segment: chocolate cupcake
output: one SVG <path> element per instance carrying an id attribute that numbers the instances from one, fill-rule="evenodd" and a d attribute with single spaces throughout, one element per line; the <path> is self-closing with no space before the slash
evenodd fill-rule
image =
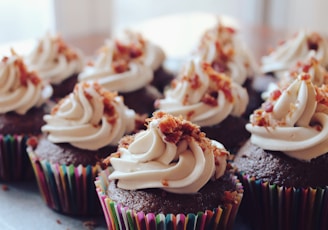
<path id="1" fill-rule="evenodd" d="M 302 62 L 309 58 L 310 53 L 314 53 L 313 57 L 318 60 L 319 60 L 320 64 L 326 68 L 328 68 L 328 42 L 323 36 L 318 33 L 305 30 L 300 30 L 292 36 L 282 42 L 274 49 L 267 55 L 262 57 L 261 62 L 261 69 L 262 73 L 269 74 L 273 75 L 275 77 L 280 78 L 285 71 L 288 71 L 291 66 L 295 66 L 297 62 L 301 61 Z"/>
<path id="2" fill-rule="evenodd" d="M 119 92 L 125 99 L 127 106 L 139 113 L 145 113 L 150 115 L 154 110 L 154 101 L 162 96 L 158 89 L 151 83 L 155 81 L 154 74 L 161 65 L 165 57 L 163 51 L 158 47 L 150 42 L 143 39 L 140 34 L 129 31 L 125 35 L 121 40 L 108 40 L 105 45 L 100 51 L 95 62 L 90 64 L 84 68 L 83 72 L 79 74 L 78 81 L 94 80 L 109 90 L 114 90 Z"/>
<path id="3" fill-rule="evenodd" d="M 249 96 L 249 102 L 245 113 L 245 117 L 248 118 L 249 114 L 255 109 L 259 107 L 262 102 L 260 95 L 262 91 L 260 88 L 254 87 L 254 84 L 257 84 L 257 80 L 259 72 L 259 67 L 253 55 L 246 45 L 242 40 L 239 35 L 237 28 L 225 25 L 220 19 L 216 26 L 205 31 L 201 38 L 197 48 L 193 53 L 193 55 L 210 64 L 215 71 L 225 74 L 232 79 L 232 81 L 246 88 Z"/>
<path id="4" fill-rule="evenodd" d="M 126 136 L 122 138 L 117 153 L 106 160 L 113 168 L 113 172 L 108 176 L 103 173 L 96 180 L 97 191 L 102 204 L 107 223 L 109 229 L 124 229 L 128 227 L 147 226 L 151 229 L 174 228 L 188 229 L 192 226 L 198 226 L 202 229 L 231 229 L 242 197 L 242 189 L 227 167 L 227 158 L 229 154 L 220 143 L 209 139 L 202 133 L 198 127 L 187 121 L 158 111 L 148 122 L 147 129 L 132 136 Z"/>
<path id="5" fill-rule="evenodd" d="M 82 70 L 84 63 L 84 58 L 82 53 L 78 49 L 74 48 L 68 46 L 62 38 L 58 35 L 52 35 L 48 32 L 44 37 L 39 40 L 35 48 L 25 58 L 26 63 L 29 69 L 36 71 L 40 77 L 47 81 L 53 86 L 54 92 L 52 98 L 56 100 L 62 98 L 71 92 L 77 82 L 77 74 Z"/>
<path id="6" fill-rule="evenodd" d="M 127 108 L 124 104 L 122 98 L 114 93 L 105 90 L 96 83 L 80 83 L 75 86 L 74 91 L 61 100 L 52 110 L 51 114 L 45 115 L 43 119 L 47 122 L 42 128 L 44 135 L 37 138 L 30 138 L 28 142 L 28 153 L 31 160 L 38 183 L 41 194 L 46 204 L 51 208 L 59 212 L 72 215 L 100 215 L 99 203 L 97 199 L 93 182 L 97 174 L 102 168 L 101 160 L 109 155 L 116 150 L 119 139 L 125 134 L 133 132 L 136 128 L 139 121 L 139 116 L 132 110 Z"/>
<path id="7" fill-rule="evenodd" d="M 327 186 L 328 180 L 324 176 L 328 171 L 326 166 L 328 162 L 328 125 L 328 107 L 327 100 L 328 90 L 327 85 L 316 86 L 312 83 L 310 73 L 301 73 L 286 89 L 274 91 L 260 109 L 254 111 L 250 118 L 250 122 L 246 127 L 251 134 L 250 140 L 240 149 L 235 158 L 233 164 L 237 169 L 237 173 L 245 188 L 245 196 L 243 202 L 243 213 L 251 222 L 254 228 L 259 229 L 324 229 L 328 227 L 328 222 L 326 217 L 328 208 L 328 193 Z M 249 210 L 253 210 L 250 215 Z"/>
<path id="8" fill-rule="evenodd" d="M 230 151 L 234 153 L 250 136 L 245 127 L 247 120 L 242 116 L 246 109 L 248 102 L 248 95 L 246 89 L 231 80 L 226 74 L 215 71 L 210 64 L 197 59 L 191 59 L 180 73 L 176 80 L 173 81 L 170 89 L 166 90 L 164 98 L 156 101 L 156 106 L 158 110 L 166 112 L 176 116 L 182 116 L 186 119 L 200 126 L 202 131 L 210 138 L 219 141 Z"/>
<path id="9" fill-rule="evenodd" d="M 52 87 L 44 82 L 35 72 L 27 70 L 22 57 L 18 56 L 12 49 L 12 55 L 8 57 L 3 57 L 0 63 L 0 114 L 0 180 L 7 181 L 30 179 L 33 178 L 33 172 L 26 151 L 26 140 L 32 135 L 37 135 L 41 133 L 41 127 L 44 123 L 42 119 L 43 115 L 50 111 L 50 106 L 47 102 L 52 93 Z"/>

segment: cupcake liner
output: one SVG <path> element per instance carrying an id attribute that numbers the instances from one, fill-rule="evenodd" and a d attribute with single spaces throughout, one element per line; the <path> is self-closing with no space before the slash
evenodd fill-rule
<path id="1" fill-rule="evenodd" d="M 28 137 L 27 135 L 20 135 L 16 134 L 12 135 L 9 134 L 5 135 L 0 135 L 0 180 L 5 181 L 16 181 L 29 179 L 33 179 L 33 172 L 30 161 L 27 154 L 26 149 L 27 145 L 26 144 Z"/>
<path id="2" fill-rule="evenodd" d="M 241 206 L 241 214 L 247 218 L 255 229 L 328 229 L 328 188 L 327 186 L 320 188 L 302 188 L 286 187 L 270 184 L 267 182 L 263 182 L 243 173 L 239 173 L 239 177 L 244 187 L 245 193 L 244 191 L 243 203 Z"/>
<path id="3" fill-rule="evenodd" d="M 85 216 L 93 216 L 101 214 L 101 209 L 95 188 L 94 181 L 97 175 L 102 170 L 98 164 L 94 166 L 90 165 L 85 166 L 81 165 L 75 166 L 71 164 L 69 165 L 54 163 L 52 163 L 46 160 L 40 160 L 32 150 L 28 147 L 28 152 L 34 171 L 42 198 L 47 205 L 52 209 L 61 213 L 72 215 Z"/>
<path id="4" fill-rule="evenodd" d="M 237 212 L 243 196 L 243 191 L 241 183 L 240 184 L 236 177 L 231 178 L 237 182 L 236 188 L 237 192 L 234 196 L 235 202 L 228 202 L 228 204 L 218 207 L 212 210 L 201 211 L 195 214 L 190 213 L 186 215 L 180 214 L 175 215 L 173 214 L 158 214 L 156 215 L 152 213 L 137 212 L 114 202 L 106 195 L 108 184 L 108 178 L 109 172 L 102 171 L 98 176 L 95 182 L 99 199 L 102 206 L 108 229 L 152 229 L 179 229 L 183 230 L 196 229 L 232 229 Z"/>

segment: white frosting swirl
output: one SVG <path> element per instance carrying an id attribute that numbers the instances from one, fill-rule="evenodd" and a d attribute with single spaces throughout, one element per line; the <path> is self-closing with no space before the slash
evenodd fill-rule
<path id="1" fill-rule="evenodd" d="M 0 63 L 0 113 L 5 113 L 9 112 L 14 111 L 19 114 L 24 114 L 33 107 L 39 107 L 46 101 L 50 98 L 53 92 L 52 87 L 48 84 L 44 83 L 38 76 L 35 72 L 29 72 L 26 67 L 21 57 L 14 54 L 9 57 L 4 57 Z"/>
<path id="2" fill-rule="evenodd" d="M 308 73 L 313 84 L 317 86 L 320 86 L 328 83 L 328 73 L 327 71 L 320 63 L 315 57 L 315 53 L 316 52 L 312 51 L 309 54 L 308 59 L 303 62 L 300 61 L 296 63 L 296 65 L 283 73 L 278 81 L 274 82 L 271 82 L 268 86 L 267 91 L 263 92 L 261 97 L 265 100 L 269 97 L 270 93 L 275 90 L 280 88 L 283 89 L 287 88 L 298 76 L 300 74 L 304 73 Z"/>
<path id="3" fill-rule="evenodd" d="M 86 66 L 83 71 L 79 74 L 78 79 L 80 81 L 95 80 L 101 85 L 108 90 L 113 90 L 121 92 L 131 92 L 141 88 L 145 86 L 151 82 L 153 78 L 153 72 L 150 67 L 138 62 L 134 62 L 127 60 L 125 63 L 125 60 L 118 60 L 119 61 L 123 61 L 122 65 L 126 65 L 126 69 L 122 72 L 116 72 L 115 67 L 115 63 L 117 60 L 115 60 L 115 43 L 112 41 L 107 41 L 106 46 L 102 48 L 100 53 L 97 58 L 96 62 L 92 65 Z"/>
<path id="4" fill-rule="evenodd" d="M 279 77 L 282 73 L 280 72 L 288 70 L 292 66 L 293 66 L 299 61 L 303 61 L 307 59 L 310 52 L 315 52 L 314 56 L 324 67 L 328 67 L 328 44 L 326 40 L 317 33 L 313 32 L 311 33 L 305 30 L 301 30 L 293 37 L 280 45 L 273 51 L 269 55 L 262 57 L 262 66 L 261 68 L 263 73 L 273 72 Z"/>
<path id="5" fill-rule="evenodd" d="M 251 138 L 251 142 L 259 146 L 264 149 L 277 151 L 281 151 L 290 156 L 302 160 L 310 160 L 327 152 L 328 150 L 328 114 L 317 110 L 317 93 L 315 87 L 312 83 L 308 74 L 301 74 L 287 89 L 282 92 L 278 99 L 271 101 L 268 100 L 265 107 L 270 108 L 270 104 L 273 106 L 268 111 L 262 110 L 258 110 L 253 113 L 250 118 L 251 124 L 246 124 L 246 129 L 252 133 Z"/>
<path id="6" fill-rule="evenodd" d="M 83 68 L 84 62 L 82 54 L 78 49 L 74 50 L 68 47 L 64 42 L 59 36 L 51 36 L 48 32 L 38 43 L 31 53 L 25 58 L 26 63 L 30 69 L 37 71 L 41 78 L 45 79 L 51 83 L 57 85 L 72 75 L 80 72 Z"/>
<path id="7" fill-rule="evenodd" d="M 248 95 L 246 89 L 231 81 L 226 75 L 215 72 L 207 63 L 195 59 L 188 62 L 177 81 L 175 87 L 169 88 L 165 93 L 165 98 L 157 101 L 156 105 L 160 110 L 171 114 L 177 116 L 181 115 L 196 124 L 202 126 L 209 126 L 217 124 L 224 120 L 228 115 L 241 116 L 246 109 L 248 102 Z M 207 96 L 211 98 L 211 102 L 206 100 Z M 217 97 L 210 96 L 215 93 Z"/>
<path id="8" fill-rule="evenodd" d="M 226 161 L 228 153 L 219 142 L 207 140 L 211 147 L 204 148 L 194 137 L 189 136 L 189 138 L 181 139 L 177 144 L 167 141 L 159 126 L 161 119 L 155 119 L 150 122 L 147 130 L 142 131 L 135 135 L 133 142 L 127 148 L 119 147 L 120 158 L 112 158 L 110 161 L 114 169 L 113 173 L 108 176 L 110 180 L 118 180 L 117 186 L 123 189 L 131 190 L 149 188 L 161 188 L 167 191 L 177 193 L 196 193 L 201 188 L 213 177 L 218 178 L 222 176 L 226 168 Z"/>
<path id="9" fill-rule="evenodd" d="M 117 145 L 119 140 L 124 134 L 132 132 L 135 127 L 135 112 L 124 105 L 122 97 L 116 96 L 116 94 L 105 91 L 96 83 L 81 83 L 76 85 L 73 92 L 59 102 L 50 115 L 45 115 L 44 118 L 47 124 L 42 127 L 42 131 L 48 133 L 48 138 L 51 142 L 58 143 L 69 143 L 74 146 L 83 149 L 95 150 L 108 145 Z"/>
<path id="10" fill-rule="evenodd" d="M 231 77 L 233 81 L 241 85 L 245 82 L 248 77 L 252 77 L 258 70 L 258 66 L 254 58 L 251 53 L 243 42 L 237 37 L 236 30 L 233 28 L 225 26 L 219 22 L 217 26 L 205 32 L 199 45 L 198 49 L 195 53 L 196 56 L 200 56 L 203 60 L 209 63 L 218 71 L 226 74 Z"/>

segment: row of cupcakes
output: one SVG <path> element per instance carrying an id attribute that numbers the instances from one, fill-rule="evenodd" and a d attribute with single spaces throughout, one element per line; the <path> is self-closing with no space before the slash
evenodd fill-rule
<path id="1" fill-rule="evenodd" d="M 41 128 L 48 135 L 29 139 L 29 153 L 42 195 L 48 206 L 60 212 L 78 215 L 94 214 L 101 211 L 95 198 L 95 191 L 93 183 L 98 172 L 110 161 L 110 167 L 101 173 L 96 183 L 99 196 L 109 228 L 115 229 L 130 225 L 201 226 L 205 228 L 220 227 L 231 228 L 242 197 L 242 190 L 238 180 L 231 175 L 230 167 L 226 167 L 226 159 L 230 154 L 221 144 L 209 140 L 206 136 L 221 142 L 237 155 L 243 154 L 242 159 L 246 159 L 244 142 L 251 136 L 244 127 L 247 121 L 244 115 L 251 94 L 246 93 L 253 90 L 250 84 L 246 84 L 247 76 L 255 75 L 247 71 L 252 66 L 252 58 L 243 59 L 244 51 L 235 40 L 236 31 L 219 23 L 217 27 L 205 33 L 198 51 L 164 93 L 164 98 L 157 98 L 156 105 L 159 110 L 146 124 L 146 129 L 137 134 L 123 138 L 118 149 L 100 151 L 102 139 L 105 147 L 112 142 L 114 147 L 125 133 L 137 132 L 135 127 L 141 127 L 144 118 L 125 106 L 121 97 L 103 88 L 99 83 L 92 82 L 78 83 L 70 94 L 61 100 L 52 110 L 51 114 L 44 117 L 47 124 Z M 290 91 L 298 93 L 300 85 L 306 85 L 309 90 L 312 109 L 305 117 L 309 123 L 318 105 L 323 105 L 326 97 L 324 88 L 312 90 L 312 75 L 302 69 L 300 77 L 296 78 L 286 93 L 274 91 L 269 98 L 272 108 L 276 100 L 283 104 L 295 105 L 299 100 L 292 101 L 288 96 Z M 268 191 L 269 195 L 260 193 L 256 196 L 272 196 L 271 200 L 282 200 L 289 208 L 291 192 L 284 192 L 286 187 L 275 186 L 275 182 L 265 180 L 242 169 L 237 160 L 232 164 L 243 174 L 239 177 L 245 184 L 246 192 L 252 196 L 252 191 Z M 159 188 L 161 199 L 152 194 L 152 200 L 167 201 L 166 196 L 172 196 L 173 201 L 168 203 L 178 204 L 181 209 L 177 212 L 169 210 L 164 212 L 147 209 L 149 205 L 143 197 L 150 194 L 144 184 Z M 204 206 L 201 211 L 196 201 L 201 202 L 202 198 L 190 196 L 186 202 L 174 192 L 180 193 L 215 194 L 216 198 L 209 196 L 207 202 L 214 206 Z M 309 203 L 298 203 L 295 197 L 296 205 L 314 206 L 312 197 L 319 197 L 322 201 L 325 196 L 325 190 L 321 190 L 319 195 L 311 190 L 309 198 L 303 196 L 298 187 L 292 187 L 301 201 L 309 199 Z M 261 117 L 260 121 L 272 121 L 271 115 L 263 115 L 263 111 L 270 114 L 267 108 L 255 111 L 251 118 L 252 124 L 263 127 L 265 133 L 269 128 L 268 123 L 254 123 L 254 118 Z M 14 61 L 14 67 L 18 67 L 18 81 L 25 87 L 24 78 L 36 83 L 35 72 L 27 73 L 19 62 Z M 214 185 L 223 189 L 216 193 L 205 189 L 209 178 L 223 180 L 225 184 Z M 224 127 L 218 126 L 213 129 L 213 134 L 222 133 L 219 137 L 211 135 L 205 128 L 220 124 L 231 114 L 231 118 L 239 117 Z M 107 48 L 103 50 L 109 54 L 109 58 L 100 58 L 99 65 L 90 65 L 91 72 L 105 60 L 113 64 L 114 56 Z M 137 197 L 135 206 L 123 202 L 126 196 L 133 197 L 135 192 L 141 192 Z M 237 74 L 242 80 L 233 80 L 232 76 L 237 67 L 231 66 L 239 66 L 246 74 L 245 78 L 241 71 Z M 180 214 L 191 200 L 194 201 L 195 210 Z M 5 140 L 5 147 L 19 139 L 15 134 Z M 315 201 L 321 214 L 325 213 L 325 202 Z M 183 168 L 181 177 L 174 177 L 181 174 L 178 168 L 180 162 L 192 166 Z M 202 169 L 198 168 L 199 155 L 211 163 L 202 163 Z M 281 213 L 274 213 L 278 221 L 286 222 Z M 13 153 L 21 144 L 14 143 L 9 147 Z M 256 91 L 253 101 L 259 106 L 259 95 Z M 288 125 L 292 127 L 297 123 L 276 122 L 280 125 Z M 259 206 L 266 208 L 275 205 L 261 202 Z M 101 160 L 114 152 L 118 152 L 104 162 Z M 321 124 L 315 121 L 314 129 L 320 130 Z M 190 155 L 194 155 L 194 160 L 183 161 Z M 249 204 L 254 205 L 259 198 L 255 197 Z M 83 148 L 87 149 L 85 155 L 79 154 Z M 203 168 L 206 172 L 206 176 L 199 175 Z M 268 214 L 259 209 L 266 219 Z M 277 174 L 280 170 L 272 170 L 273 175 Z M 203 180 L 188 179 L 195 176 Z M 144 102 L 138 97 L 135 103 Z M 166 109 L 175 116 L 164 113 Z M 150 210 L 148 214 L 136 211 L 143 211 Z M 311 122 L 306 127 L 312 130 Z M 184 183 L 197 184 L 191 187 Z M 122 193 L 123 199 L 116 198 Z M 223 115 L 219 112 L 223 105 Z M 143 204 L 140 210 L 135 207 Z M 70 144 L 61 144 L 69 140 Z M 281 210 L 273 206 L 272 210 Z M 325 111 L 324 107 L 320 106 L 321 111 Z M 243 140 L 236 140 L 241 135 Z M 109 172 L 113 166 L 114 173 Z M 173 183 L 178 179 L 181 183 Z M 281 108 L 284 113 L 286 106 Z M 119 135 L 109 135 L 113 132 Z M 178 190 L 174 186 L 183 188 Z"/>

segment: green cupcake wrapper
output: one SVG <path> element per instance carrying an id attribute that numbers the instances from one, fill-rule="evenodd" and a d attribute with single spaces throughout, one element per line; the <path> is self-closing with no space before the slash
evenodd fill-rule
<path id="1" fill-rule="evenodd" d="M 175 214 L 158 214 L 156 215 L 152 213 L 137 212 L 114 202 L 106 195 L 108 184 L 108 179 L 109 171 L 103 171 L 98 176 L 95 182 L 99 199 L 102 206 L 108 229 L 118 230 L 119 229 L 123 230 L 124 229 L 149 229 L 153 230 L 160 229 L 179 229 L 183 230 L 198 229 L 202 230 L 209 229 L 232 229 L 243 195 L 243 191 L 242 186 L 239 182 L 236 177 L 231 178 L 236 182 L 236 190 L 237 192 L 234 198 L 234 202 L 229 202 L 212 210 L 201 211 L 197 213 L 181 214 L 173 215 Z"/>
<path id="2" fill-rule="evenodd" d="M 241 172 L 237 174 L 244 187 L 244 195 L 243 202 L 241 206 L 241 212 L 249 221 L 254 229 L 310 229 L 328 229 L 328 186 L 315 188 L 299 188 L 279 186 L 261 180 L 257 180 L 253 177 Z"/>
<path id="3" fill-rule="evenodd" d="M 33 178 L 33 172 L 31 164 L 28 156 L 26 150 L 26 146 L 27 148 L 26 142 L 29 136 L 27 135 L 20 135 L 16 134 L 12 135 L 9 134 L 5 135 L 0 135 L 0 181 L 18 181 L 29 180 Z"/>
<path id="4" fill-rule="evenodd" d="M 69 165 L 53 163 L 46 160 L 40 160 L 29 146 L 27 150 L 31 161 L 40 192 L 45 203 L 52 209 L 58 212 L 70 215 L 81 216 L 94 216 L 101 215 L 101 207 L 95 189 L 94 181 L 99 172 L 103 169 L 98 165 L 93 166 L 89 165 L 85 166 L 81 165 L 75 166 L 71 164 Z"/>

